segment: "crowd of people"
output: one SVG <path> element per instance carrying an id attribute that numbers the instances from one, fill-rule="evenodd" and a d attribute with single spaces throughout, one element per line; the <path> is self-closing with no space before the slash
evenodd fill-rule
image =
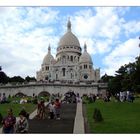
<path id="1" fill-rule="evenodd" d="M 107 94 L 97 95 L 99 94 L 95 95 L 97 94 L 84 94 L 83 97 L 84 98 L 90 103 L 92 103 L 96 101 L 98 99 L 103 100 L 105 102 L 109 102 L 113 99 L 111 98 L 115 98 L 115 101 L 118 102 L 126 102 L 124 101 L 133 102 L 135 99 L 134 94 L 132 92 L 128 91 L 122 91 L 124 92 L 120 92 L 114 95 L 115 96 L 112 95 L 108 92 L 105 93 Z"/>
<path id="2" fill-rule="evenodd" d="M 135 98 L 134 97 L 133 93 L 132 93 L 129 91 L 122 91 L 124 92 L 117 93 L 115 96 L 116 100 L 122 102 L 128 101 L 129 102 L 133 102 Z"/>
<path id="3" fill-rule="evenodd" d="M 51 100 L 46 107 L 45 104 L 44 100 L 39 100 L 37 106 L 37 118 L 40 119 L 45 119 L 48 113 L 48 118 L 51 119 L 55 119 L 60 120 L 60 113 L 61 103 L 59 99 L 57 97 L 55 100 Z"/>
<path id="4" fill-rule="evenodd" d="M 78 92 L 76 95 L 73 91 L 70 91 L 68 92 L 64 95 L 64 98 L 62 102 L 65 103 L 76 103 L 81 102 L 81 98 Z"/>

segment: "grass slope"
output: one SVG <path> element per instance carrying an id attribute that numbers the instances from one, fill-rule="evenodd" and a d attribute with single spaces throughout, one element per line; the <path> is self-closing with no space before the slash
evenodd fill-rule
<path id="1" fill-rule="evenodd" d="M 36 105 L 34 104 L 29 103 L 23 104 L 17 104 L 10 103 L 6 104 L 0 104 L 0 112 L 4 118 L 4 116 L 6 116 L 8 108 L 12 108 L 13 110 L 14 117 L 15 115 L 17 117 L 21 109 L 24 107 L 26 111 L 30 113 L 34 111 L 36 107 Z"/>
<path id="2" fill-rule="evenodd" d="M 137 99 L 133 102 L 135 103 L 123 102 L 113 102 L 115 101 L 108 102 L 104 102 L 100 100 L 98 100 L 94 103 L 88 104 L 86 104 L 87 116 L 90 128 L 90 132 L 93 133 L 140 133 L 140 99 Z M 96 108 L 100 109 L 101 112 L 104 120 L 104 122 L 99 123 L 95 123 L 93 119 L 93 114 L 94 108 Z"/>

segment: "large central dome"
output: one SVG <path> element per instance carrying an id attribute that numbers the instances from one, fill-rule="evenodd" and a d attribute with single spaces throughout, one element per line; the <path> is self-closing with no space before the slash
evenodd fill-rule
<path id="1" fill-rule="evenodd" d="M 56 56 L 58 56 L 60 54 L 65 53 L 63 52 L 70 53 L 75 53 L 79 55 L 81 55 L 81 49 L 79 41 L 77 37 L 72 33 L 71 28 L 71 24 L 70 19 L 67 24 L 67 31 L 61 38 L 58 44 L 57 52 Z"/>
<path id="2" fill-rule="evenodd" d="M 77 38 L 72 32 L 69 31 L 65 34 L 64 35 L 60 40 L 58 46 L 76 46 L 80 47 L 80 44 Z"/>
<path id="3" fill-rule="evenodd" d="M 70 19 L 67 24 L 67 31 L 61 38 L 58 44 L 58 47 L 69 46 L 75 46 L 80 47 L 80 44 L 78 39 L 71 31 L 71 24 Z"/>

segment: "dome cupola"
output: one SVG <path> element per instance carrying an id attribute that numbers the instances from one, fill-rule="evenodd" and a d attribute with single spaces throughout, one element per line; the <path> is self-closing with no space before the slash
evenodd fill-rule
<path id="1" fill-rule="evenodd" d="M 87 46 L 85 42 L 84 47 L 84 51 L 82 55 L 81 54 L 79 62 L 82 63 L 88 63 L 93 64 L 90 54 L 87 52 Z"/>
<path id="2" fill-rule="evenodd" d="M 51 54 L 51 50 L 50 43 L 48 47 L 48 52 L 46 56 L 44 57 L 43 61 L 43 65 L 49 65 L 56 60 L 54 58 Z"/>

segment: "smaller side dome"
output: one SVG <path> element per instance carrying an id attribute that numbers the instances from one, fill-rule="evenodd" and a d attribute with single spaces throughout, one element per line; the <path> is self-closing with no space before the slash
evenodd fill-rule
<path id="1" fill-rule="evenodd" d="M 84 46 L 84 51 L 82 55 L 81 54 L 79 62 L 82 63 L 88 63 L 93 64 L 90 54 L 87 52 L 87 47 L 85 43 Z"/>
<path id="2" fill-rule="evenodd" d="M 51 48 L 49 44 L 48 48 L 48 52 L 46 56 L 44 57 L 43 61 L 43 65 L 49 65 L 53 62 L 55 62 L 55 60 L 53 56 L 51 54 Z"/>

